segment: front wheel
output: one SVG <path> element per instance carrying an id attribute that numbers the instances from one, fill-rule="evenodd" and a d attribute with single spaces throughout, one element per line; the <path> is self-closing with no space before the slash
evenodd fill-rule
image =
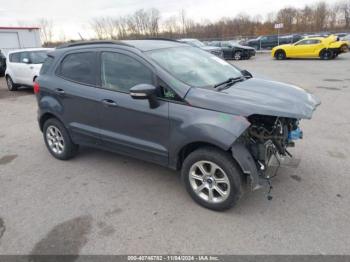
<path id="1" fill-rule="evenodd" d="M 234 53 L 234 57 L 233 55 L 234 60 L 241 60 L 242 58 L 242 52 L 241 51 L 237 51 Z"/>
<path id="2" fill-rule="evenodd" d="M 278 60 L 282 60 L 286 59 L 286 53 L 282 50 L 277 50 L 275 54 L 275 58 Z"/>
<path id="3" fill-rule="evenodd" d="M 235 205 L 241 196 L 241 173 L 234 162 L 232 156 L 228 153 L 212 147 L 205 147 L 197 150 L 191 153 L 184 161 L 182 169 L 182 178 L 185 184 L 186 189 L 193 199 L 199 204 L 207 208 L 214 210 L 223 210 L 228 209 Z"/>

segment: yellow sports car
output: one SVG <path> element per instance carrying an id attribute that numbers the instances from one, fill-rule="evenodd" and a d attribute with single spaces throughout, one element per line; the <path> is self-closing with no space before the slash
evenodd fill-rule
<path id="1" fill-rule="evenodd" d="M 273 48 L 271 54 L 275 59 L 282 60 L 288 58 L 320 58 L 326 60 L 335 58 L 341 53 L 349 51 L 349 41 L 338 41 L 337 36 L 331 35 L 325 38 L 321 37 L 317 37 L 305 38 L 295 43 L 291 44 L 280 45 Z"/>

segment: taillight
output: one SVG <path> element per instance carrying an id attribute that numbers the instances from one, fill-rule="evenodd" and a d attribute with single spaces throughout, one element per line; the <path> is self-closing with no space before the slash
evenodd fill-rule
<path id="1" fill-rule="evenodd" d="M 37 94 L 40 92 L 40 87 L 38 83 L 36 82 L 35 81 L 33 85 L 34 93 Z"/>

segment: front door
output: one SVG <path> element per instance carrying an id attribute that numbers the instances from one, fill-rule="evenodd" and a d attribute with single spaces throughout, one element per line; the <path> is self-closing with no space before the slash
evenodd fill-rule
<path id="1" fill-rule="evenodd" d="M 158 163 L 164 165 L 168 165 L 169 129 L 169 106 L 168 102 L 160 100 L 159 107 L 151 109 L 148 100 L 135 100 L 129 94 L 129 89 L 138 84 L 155 84 L 154 74 L 148 65 L 138 58 L 138 57 L 123 51 L 117 52 L 108 52 L 100 53 L 101 67 L 101 88 L 99 92 L 100 105 L 99 110 L 99 126 L 103 146 L 108 149 L 138 158 Z"/>
<path id="2" fill-rule="evenodd" d="M 221 47 L 223 51 L 224 58 L 227 59 L 232 59 L 233 57 L 233 48 L 229 43 L 223 42 L 222 44 L 221 42 Z"/>

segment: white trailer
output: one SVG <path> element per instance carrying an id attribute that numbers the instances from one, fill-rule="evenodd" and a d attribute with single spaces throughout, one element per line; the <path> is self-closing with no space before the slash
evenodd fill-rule
<path id="1" fill-rule="evenodd" d="M 7 54 L 11 50 L 26 48 L 38 48 L 42 47 L 40 36 L 40 28 L 36 27 L 0 27 L 0 49 L 2 53 Z"/>

